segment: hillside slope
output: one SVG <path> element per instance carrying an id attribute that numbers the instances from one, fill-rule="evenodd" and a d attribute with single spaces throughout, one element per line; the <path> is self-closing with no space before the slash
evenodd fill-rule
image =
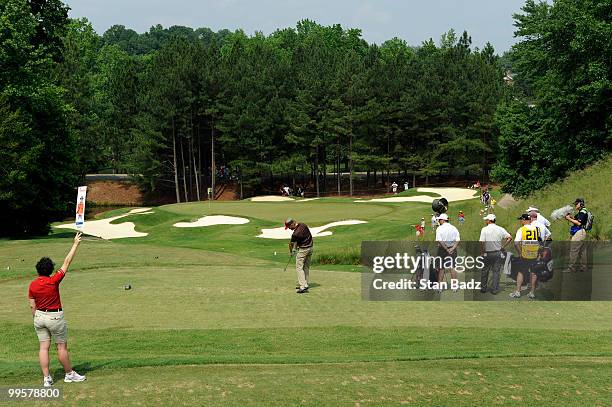
<path id="1" fill-rule="evenodd" d="M 507 216 L 515 218 L 531 205 L 537 207 L 552 223 L 552 230 L 555 240 L 565 240 L 569 238 L 567 221 L 554 221 L 549 217 L 552 211 L 565 205 L 573 203 L 576 198 L 580 197 L 585 199 L 586 207 L 595 215 L 593 230 L 589 233 L 592 238 L 600 240 L 609 240 L 612 235 L 612 217 L 610 213 L 610 193 L 612 182 L 612 156 L 608 157 L 583 170 L 574 172 L 566 178 L 548 186 L 519 201 L 505 211 Z M 503 211 L 499 209 L 498 213 Z"/>

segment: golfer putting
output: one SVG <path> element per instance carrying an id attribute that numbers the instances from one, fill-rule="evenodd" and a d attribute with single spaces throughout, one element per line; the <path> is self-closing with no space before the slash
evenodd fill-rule
<path id="1" fill-rule="evenodd" d="M 289 245 L 290 256 L 296 253 L 296 271 L 298 280 L 297 293 L 302 294 L 307 292 L 309 287 L 308 282 L 309 274 L 309 270 L 313 247 L 313 241 L 311 233 L 307 225 L 303 223 L 299 223 L 291 218 L 287 218 L 285 222 L 285 228 L 293 231 Z"/>
<path id="2" fill-rule="evenodd" d="M 43 387 L 52 387 L 53 380 L 49 372 L 49 350 L 52 338 L 55 341 L 59 360 L 63 366 L 65 371 L 64 383 L 79 382 L 86 380 L 85 376 L 74 371 L 71 364 L 67 346 L 67 325 L 64 317 L 59 290 L 59 285 L 65 276 L 80 243 L 82 234 L 77 232 L 71 249 L 66 257 L 62 266 L 56 273 L 51 276 L 54 268 L 54 263 L 50 258 L 46 257 L 41 258 L 36 265 L 39 277 L 30 283 L 28 296 L 35 330 L 39 340 L 39 361 L 43 376 Z"/>

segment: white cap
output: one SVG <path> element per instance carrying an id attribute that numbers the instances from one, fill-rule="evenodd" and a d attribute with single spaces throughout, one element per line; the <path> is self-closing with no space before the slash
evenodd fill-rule
<path id="1" fill-rule="evenodd" d="M 495 221 L 496 220 L 496 216 L 493 214 L 488 214 L 487 216 L 483 217 L 483 220 Z"/>
<path id="2" fill-rule="evenodd" d="M 527 212 L 533 212 L 531 211 L 539 212 L 539 210 L 537 208 L 533 207 L 530 206 L 526 211 Z"/>
<path id="3" fill-rule="evenodd" d="M 435 219 L 442 220 L 448 221 L 448 215 L 444 213 L 441 214 Z"/>

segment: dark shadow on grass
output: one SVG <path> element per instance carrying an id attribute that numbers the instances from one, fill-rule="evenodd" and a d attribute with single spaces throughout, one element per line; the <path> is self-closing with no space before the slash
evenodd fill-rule
<path id="1" fill-rule="evenodd" d="M 72 232 L 67 231 L 65 232 L 57 232 L 49 234 L 50 235 L 33 237 L 31 239 L 49 240 L 54 239 L 65 239 L 69 238 L 73 239 L 76 233 L 76 231 L 72 231 Z"/>
<path id="2" fill-rule="evenodd" d="M 108 361 L 106 362 L 98 362 L 94 364 L 87 362 L 80 363 L 76 365 L 73 365 L 73 369 L 77 372 L 82 375 L 86 375 L 97 370 L 102 369 L 108 366 L 112 366 L 116 365 L 116 361 Z M 65 374 L 64 369 L 60 367 L 55 370 L 54 378 L 60 378 Z"/>

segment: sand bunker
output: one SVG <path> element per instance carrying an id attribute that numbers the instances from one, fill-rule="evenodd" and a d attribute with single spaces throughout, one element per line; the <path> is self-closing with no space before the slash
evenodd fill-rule
<path id="1" fill-rule="evenodd" d="M 134 209 L 127 213 L 130 214 L 144 214 L 153 213 L 155 212 L 151 211 L 151 208 L 136 208 L 138 209 Z"/>
<path id="2" fill-rule="evenodd" d="M 272 195 L 270 196 L 259 196 L 251 198 L 252 203 L 253 202 L 276 202 L 293 201 L 294 199 L 290 197 L 282 196 L 278 196 Z"/>
<path id="3" fill-rule="evenodd" d="M 134 214 L 140 215 L 153 213 L 150 208 L 138 208 L 132 210 L 125 214 L 101 220 L 86 220 L 82 228 L 78 229 L 74 223 L 58 225 L 56 228 L 79 230 L 87 235 L 96 236 L 105 239 L 113 239 L 135 237 L 144 237 L 148 235 L 148 233 L 135 232 L 135 224 L 132 222 L 127 222 L 116 224 L 112 224 L 110 223 L 116 220 Z"/>
<path id="4" fill-rule="evenodd" d="M 233 225 L 244 224 L 249 223 L 249 220 L 245 218 L 229 216 L 219 215 L 214 215 L 210 216 L 205 216 L 200 218 L 194 222 L 182 222 L 176 223 L 172 226 L 182 228 L 203 227 L 226 224 L 229 225 Z"/>
<path id="5" fill-rule="evenodd" d="M 354 225 L 359 224 L 367 223 L 366 221 L 356 220 L 346 220 L 344 221 L 339 221 L 330 223 L 323 226 L 315 227 L 310 227 L 310 230 L 313 237 L 320 237 L 329 236 L 334 234 L 330 231 L 325 230 L 331 228 L 338 226 Z M 279 228 L 262 229 L 262 233 L 256 237 L 262 238 L 275 239 L 289 239 L 293 233 L 291 229 L 286 229 L 286 231 L 284 227 L 277 227 Z"/>
<path id="6" fill-rule="evenodd" d="M 308 198 L 304 199 L 297 200 L 294 202 L 304 202 L 316 200 L 321 199 L 319 198 Z"/>
<path id="7" fill-rule="evenodd" d="M 476 190 L 464 188 L 423 188 L 417 188 L 417 192 L 425 192 L 438 194 L 442 197 L 446 198 L 449 202 L 478 198 L 474 196 Z M 378 198 L 367 200 L 356 200 L 353 202 L 419 202 L 430 203 L 437 198 L 425 195 L 419 195 L 415 196 L 401 197 Z"/>

